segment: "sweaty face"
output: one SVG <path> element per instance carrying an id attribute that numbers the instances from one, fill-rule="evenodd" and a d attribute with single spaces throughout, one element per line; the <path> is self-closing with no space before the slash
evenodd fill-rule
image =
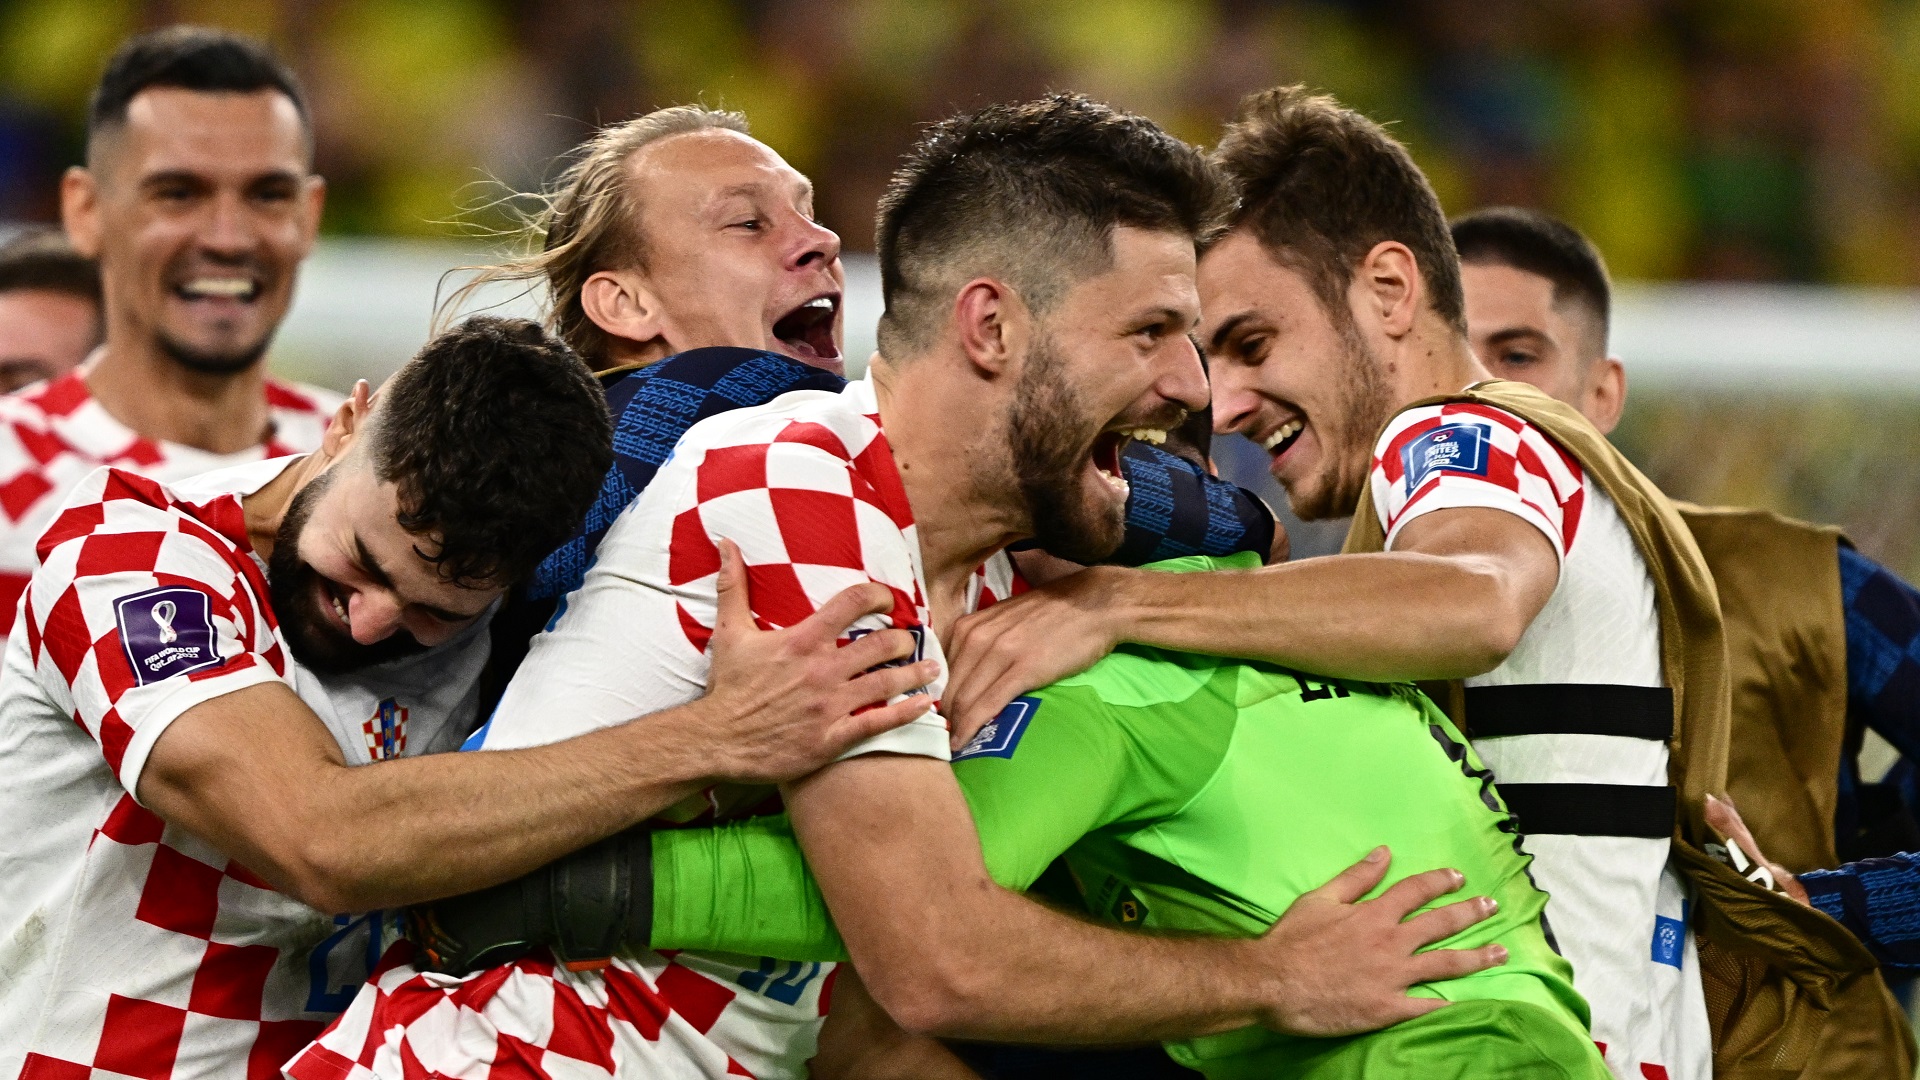
<path id="1" fill-rule="evenodd" d="M 295 494 L 283 519 L 268 561 L 270 598 L 283 635 L 297 661 L 319 674 L 339 674 L 406 656 L 447 641 L 481 617 L 503 590 L 497 587 L 471 588 L 445 581 L 418 549 L 432 542 L 406 532 L 399 524 L 397 490 L 349 459 L 321 474 Z"/>
<path id="2" fill-rule="evenodd" d="M 1127 484 L 1120 476 L 1120 456 L 1131 437 L 1162 443 L 1168 431 L 1207 403 L 1206 379 L 1189 335 L 1198 315 L 1192 241 L 1181 235 L 1121 227 L 1113 236 L 1114 265 L 1110 270 L 1072 287 L 1040 326 L 1024 360 L 1007 417 L 1009 464 L 1037 537 L 1050 553 L 1078 562 L 1093 562 L 1110 555 L 1122 540 Z"/>
<path id="3" fill-rule="evenodd" d="M 1242 433 L 1269 453 L 1271 474 L 1286 488 L 1293 511 L 1307 521 L 1351 514 L 1364 491 L 1375 437 L 1390 415 L 1390 391 L 1378 360 L 1369 352 L 1344 309 L 1339 320 L 1330 315 L 1303 274 L 1274 260 L 1251 233 L 1236 231 L 1208 252 L 1199 265 L 1199 282 L 1207 316 L 1198 334 L 1211 362 L 1215 431 Z"/>
<path id="4" fill-rule="evenodd" d="M 67 293 L 41 289 L 18 289 L 0 293 L 0 393 L 10 392 L 32 383 L 62 375 L 83 361 L 99 340 L 99 310 L 90 300 Z"/>
<path id="5" fill-rule="evenodd" d="M 190 369 L 217 374 L 243 369 L 259 360 L 291 301 L 297 267 L 310 248 L 318 222 L 320 182 L 310 175 L 303 128 L 293 104 L 278 92 L 204 93 L 175 88 L 152 88 L 134 96 L 124 126 L 101 134 L 92 172 L 97 191 L 97 247 L 113 323 L 148 337 L 162 352 Z"/>
<path id="6" fill-rule="evenodd" d="M 838 236 L 814 221 L 812 184 L 765 145 L 737 132 L 718 130 L 671 136 L 643 149 L 629 166 L 640 197 L 647 284 L 662 304 L 666 339 L 675 351 L 702 346 L 729 345 L 779 352 L 814 366 L 841 374 L 841 311 L 844 281 Z"/>
<path id="7" fill-rule="evenodd" d="M 1585 372 L 1605 351 L 1593 319 L 1555 302 L 1553 283 L 1545 277 L 1496 263 L 1464 263 L 1461 270 L 1470 343 L 1475 353 L 1495 377 L 1530 383 L 1551 396 L 1580 409 Z"/>

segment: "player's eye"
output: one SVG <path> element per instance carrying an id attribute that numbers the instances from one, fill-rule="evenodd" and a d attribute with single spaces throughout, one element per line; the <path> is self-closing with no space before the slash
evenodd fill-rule
<path id="1" fill-rule="evenodd" d="M 1522 366 L 1536 362 L 1539 357 L 1528 351 L 1515 349 L 1503 352 L 1500 356 L 1500 363 L 1517 366 Z"/>

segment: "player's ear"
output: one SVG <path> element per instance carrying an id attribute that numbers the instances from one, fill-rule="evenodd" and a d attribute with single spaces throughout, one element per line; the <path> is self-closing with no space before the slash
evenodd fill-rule
<path id="1" fill-rule="evenodd" d="M 88 258 L 98 258 L 100 251 L 100 230 L 98 216 L 99 193 L 97 180 L 94 174 L 84 167 L 76 166 L 67 169 L 62 177 L 60 187 L 60 206 L 62 222 L 69 241 L 78 253 Z"/>
<path id="2" fill-rule="evenodd" d="M 991 278 L 979 278 L 965 284 L 956 295 L 952 310 L 953 331 L 961 350 L 984 377 L 993 378 L 1006 373 L 1024 356 L 1032 336 L 1031 313 L 1016 292 L 1005 283 Z"/>
<path id="3" fill-rule="evenodd" d="M 1422 286 L 1416 261 L 1410 249 L 1400 242 L 1388 240 L 1379 243 L 1362 259 L 1353 280 L 1360 293 L 1357 304 L 1362 312 L 1371 313 L 1378 321 L 1381 331 L 1391 338 L 1399 338 L 1411 331 L 1420 306 Z"/>
<path id="4" fill-rule="evenodd" d="M 336 411 L 323 437 L 320 453 L 330 462 L 337 460 L 346 453 L 363 429 L 371 407 L 372 395 L 369 383 L 365 380 L 357 380 L 352 392 Z"/>
<path id="5" fill-rule="evenodd" d="M 1623 412 L 1627 393 L 1627 376 L 1622 361 L 1616 357 L 1607 357 L 1594 363 L 1589 379 L 1582 411 L 1602 434 L 1609 434 L 1617 425 Z"/>
<path id="6" fill-rule="evenodd" d="M 581 306 L 588 318 L 605 333 L 639 347 L 665 338 L 663 305 L 647 286 L 641 274 L 634 270 L 599 271 L 589 277 L 581 288 Z"/>

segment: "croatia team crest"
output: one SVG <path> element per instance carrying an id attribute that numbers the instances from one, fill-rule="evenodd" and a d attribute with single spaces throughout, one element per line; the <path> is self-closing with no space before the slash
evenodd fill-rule
<path id="1" fill-rule="evenodd" d="M 374 715 L 362 725 L 370 757 L 374 762 L 399 757 L 404 751 L 406 743 L 405 725 L 410 711 L 398 705 L 394 698 L 386 698 L 380 702 Z"/>

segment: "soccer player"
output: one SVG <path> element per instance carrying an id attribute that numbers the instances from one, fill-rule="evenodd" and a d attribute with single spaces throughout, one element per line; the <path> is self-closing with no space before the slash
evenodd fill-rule
<path id="1" fill-rule="evenodd" d="M 332 918 L 471 889 L 516 874 L 647 817 L 717 778 L 798 776 L 921 709 L 913 702 L 850 714 L 926 678 L 916 667 L 857 675 L 904 652 L 903 640 L 835 647 L 845 623 L 886 603 L 849 593 L 789 632 L 757 633 L 740 610 L 714 637 L 725 684 L 703 699 L 627 727 L 522 754 L 419 754 L 452 746 L 471 729 L 477 670 L 486 658 L 484 618 L 504 589 L 572 529 L 601 481 L 611 452 L 605 401 L 584 366 L 564 347 L 524 320 L 475 319 L 433 341 L 369 404 L 364 385 L 343 405 L 318 453 L 226 469 L 167 486 L 114 468 L 92 473 L 47 531 L 0 681 L 0 752 L 10 764 L 0 812 L 13 825 L 0 850 L 0 1074 L 48 1077 L 94 1068 L 142 1077 L 267 1075 L 348 1001 L 383 942 L 381 919 Z"/>
<path id="2" fill-rule="evenodd" d="M 311 171 L 311 137 L 304 99 L 293 75 L 258 42 L 220 31 L 179 27 L 130 38 L 111 58 L 90 103 L 86 165 L 69 170 L 61 187 L 62 220 L 76 250 L 99 262 L 104 288 L 105 344 L 87 364 L 22 395 L 0 399 L 0 627 L 11 626 L 18 597 L 35 565 L 35 544 L 75 485 L 103 464 L 166 482 L 230 465 L 316 450 L 339 396 L 267 377 L 261 359 L 291 300 L 297 268 L 313 245 L 325 186 Z"/>
<path id="3" fill-rule="evenodd" d="M 1716 1030 L 1724 1059 L 1801 1061 L 1826 1030 L 1862 1035 L 1855 1046 L 1898 1037 L 1867 958 L 1856 960 L 1845 935 L 1704 857 L 1703 796 L 1725 783 L 1728 696 L 1717 606 L 1697 549 L 1667 502 L 1579 416 L 1529 387 L 1487 381 L 1465 335 L 1457 260 L 1437 198 L 1411 159 L 1376 123 L 1295 87 L 1251 95 L 1215 152 L 1243 196 L 1224 236 L 1201 259 L 1202 341 L 1212 361 L 1216 429 L 1242 432 L 1267 449 L 1297 513 L 1310 518 L 1356 513 L 1346 555 L 1242 572 L 1165 575 L 1098 566 L 976 615 L 957 631 L 949 711 L 964 738 L 1021 692 L 1085 668 L 1120 641 L 1262 659 L 1345 678 L 1462 680 L 1466 727 L 1520 821 L 1554 932 L 1592 1009 L 1594 1034 L 1616 1076 L 1636 1080 L 1651 1069 L 1679 1079 L 1709 1076 Z M 1710 1025 L 1688 895 L 1753 963 Z M 1789 989 L 1802 979 L 1829 980 L 1848 1004 L 1826 1013 Z M 1822 1057 L 1821 1068 L 1884 1069 L 1882 1060 L 1852 1052 Z M 1742 1023 L 1742 1010 L 1774 1008 L 1784 1020 Z"/>
<path id="4" fill-rule="evenodd" d="M 1735 667 L 1734 737 L 1729 761 L 1729 792 L 1780 865 L 1797 873 L 1829 869 L 1844 861 L 1894 853 L 1863 848 L 1862 839 L 1874 831 L 1862 804 L 1857 761 L 1843 749 L 1852 717 L 1879 733 L 1911 760 L 1920 759 L 1920 591 L 1841 541 L 1836 532 L 1763 512 L 1682 507 L 1715 576 Z M 1495 375 L 1532 384 L 1581 411 L 1603 434 L 1615 428 L 1624 405 L 1627 379 L 1621 361 L 1607 352 L 1611 289 L 1604 261 L 1588 240 L 1568 225 L 1536 210 L 1493 208 L 1456 218 L 1450 227 L 1460 255 L 1468 332 L 1477 354 Z M 1866 901 L 1864 893 L 1856 904 L 1822 903 L 1822 909 L 1854 927 L 1852 915 L 1903 910 L 1903 904 Z M 1897 955 L 1904 929 L 1861 933 L 1862 941 L 1880 942 L 1883 962 Z M 1900 876 L 1847 872 L 1870 890 Z M 1808 880 L 1830 882 L 1821 897 L 1838 897 L 1840 877 L 1815 876 Z"/>
<path id="5" fill-rule="evenodd" d="M 56 377 L 76 367 L 100 342 L 102 330 L 100 273 L 93 261 L 79 255 L 56 229 L 28 228 L 0 244 L 0 393 L 8 393 L 33 383 Z"/>
<path id="6" fill-rule="evenodd" d="M 953 620 L 1009 586 L 1004 544 L 1031 535 L 1057 554 L 1098 559 L 1120 542 L 1126 490 L 1117 463 L 1128 437 L 1154 437 L 1206 403 L 1205 379 L 1187 334 L 1197 316 L 1193 250 L 1219 195 L 1204 159 L 1148 122 L 1069 94 L 953 118 L 929 130 L 893 183 L 881 210 L 880 249 L 888 305 L 870 378 L 838 393 L 800 392 L 695 424 L 643 493 L 609 528 L 583 583 L 529 653 L 488 726 L 486 748 L 534 745 L 688 699 L 708 684 L 717 559 L 736 543 L 749 567 L 755 616 L 775 626 L 804 618 L 832 589 L 867 580 L 886 584 L 895 606 L 853 633 L 907 630 L 937 667 Z M 1260 1022 L 1295 1031 L 1360 1031 L 1438 1007 L 1405 996 L 1406 986 L 1496 965 L 1498 947 L 1418 952 L 1486 914 L 1474 901 L 1401 920 L 1459 882 L 1449 870 L 1418 875 L 1375 902 L 1298 904 L 1266 935 L 1250 940 L 1182 940 L 1115 932 L 1063 916 L 994 886 L 950 768 L 946 724 L 933 711 L 782 792 L 796 829 L 872 997 L 910 1030 L 965 1037 L 1099 1042 L 1191 1035 Z M 294 1077 L 467 1071 L 493 1062 L 544 1075 L 646 1068 L 700 1075 L 799 1076 L 812 1052 L 832 966 L 632 949 L 596 971 L 534 955 L 457 980 L 398 967 L 379 976 L 325 1039 L 288 1065 Z M 738 813 L 766 802 L 768 791 L 716 790 L 706 805 Z M 1384 860 L 1361 870 L 1364 891 L 1386 873 Z M 915 695 L 939 700 L 943 669 Z M 1056 239 L 1042 249 L 1018 239 L 1043 234 Z"/>
<path id="7" fill-rule="evenodd" d="M 952 758 L 994 880 L 1027 889 L 1064 853 L 1077 898 L 1100 918 L 1137 928 L 1242 937 L 1260 933 L 1314 886 L 1380 841 L 1416 863 L 1460 867 L 1468 888 L 1495 898 L 1499 914 L 1463 933 L 1454 945 L 1500 943 L 1511 958 L 1501 967 L 1420 987 L 1414 993 L 1457 1003 L 1374 1034 L 1323 1041 L 1250 1028 L 1179 1042 L 1175 1059 L 1212 1077 L 1347 1076 L 1607 1077 L 1587 1030 L 1587 1010 L 1540 920 L 1547 898 L 1529 879 L 1514 824 L 1473 750 L 1431 702 L 1415 688 L 1326 680 L 1264 664 L 1126 646 L 1085 672 L 1019 699 Z M 655 836 L 651 941 L 659 948 L 706 948 L 815 961 L 835 958 L 830 928 L 783 820 L 761 818 L 718 833 L 678 829 Z M 1161 572 L 1259 564 L 1245 556 L 1229 560 L 1190 559 L 1154 565 Z M 822 1058 L 851 1057 L 859 1048 L 831 1045 L 831 1019 Z"/>

